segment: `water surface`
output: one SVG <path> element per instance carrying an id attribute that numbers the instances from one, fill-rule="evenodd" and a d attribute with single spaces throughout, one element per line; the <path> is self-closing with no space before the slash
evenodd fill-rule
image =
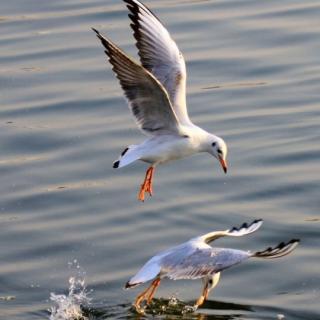
<path id="1" fill-rule="evenodd" d="M 124 292 L 123 285 L 147 259 L 158 251 L 208 231 L 228 228 L 256 218 L 264 218 L 265 224 L 257 234 L 239 239 L 221 239 L 217 245 L 245 249 L 258 250 L 291 238 L 301 238 L 301 244 L 292 255 L 275 261 L 249 261 L 224 273 L 220 283 L 206 304 L 197 313 L 183 316 L 192 319 L 276 319 L 281 314 L 287 319 L 319 319 L 319 201 L 320 45 L 320 3 L 316 1 L 253 1 L 150 0 L 146 2 L 167 26 L 185 57 L 188 70 L 188 102 L 190 115 L 196 124 L 225 138 L 229 147 L 229 173 L 225 175 L 210 155 L 199 155 L 158 168 L 155 177 L 155 196 L 142 204 L 135 199 L 147 165 L 140 163 L 116 171 L 111 164 L 126 146 L 145 139 L 137 129 L 124 101 L 119 85 L 106 61 L 102 48 L 90 28 L 94 27 L 112 39 L 131 55 L 137 57 L 125 5 L 119 0 L 77 0 L 61 1 L 14 0 L 0 3 L 0 104 L 0 174 L 0 319 L 48 319 L 54 302 L 50 300 L 50 293 L 69 295 L 69 278 L 75 275 L 74 260 L 80 267 L 92 303 L 83 310 L 93 319 L 118 318 L 138 318 L 131 309 L 131 303 L 141 288 Z M 200 292 L 201 283 L 197 281 L 164 281 L 157 294 L 154 310 L 167 305 L 170 297 L 178 298 L 179 303 L 192 304 Z M 159 317 L 181 318 L 178 307 L 163 312 Z"/>

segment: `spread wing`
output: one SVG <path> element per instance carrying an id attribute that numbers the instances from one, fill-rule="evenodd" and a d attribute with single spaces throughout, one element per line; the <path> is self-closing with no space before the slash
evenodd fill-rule
<path id="1" fill-rule="evenodd" d="M 166 29 L 155 15 L 144 5 L 137 0 L 123 0 L 127 5 L 130 12 L 129 16 L 132 22 L 131 26 L 134 32 L 134 36 L 136 40 L 136 44 L 142 65 L 157 78 L 168 92 L 174 110 L 180 122 L 184 124 L 189 124 L 190 120 L 188 116 L 186 104 L 186 69 L 184 59 L 176 44 Z"/>
<path id="2" fill-rule="evenodd" d="M 128 57 L 124 52 L 109 40 L 103 37 L 97 30 L 93 29 L 99 39 L 104 47 L 106 53 L 116 75 L 120 82 L 122 88 L 128 101 L 128 105 L 136 119 L 138 126 L 144 133 L 153 135 L 168 134 L 179 134 L 179 123 L 170 102 L 168 94 L 161 84 L 151 73 Z"/>
<path id="3" fill-rule="evenodd" d="M 176 258 L 168 256 L 162 260 L 162 272 L 164 271 L 165 276 L 173 280 L 184 279 L 196 279 L 213 275 L 225 269 L 242 262 L 252 255 L 248 252 L 232 249 L 214 248 L 199 248 L 178 263 L 176 263 Z"/>
<path id="4" fill-rule="evenodd" d="M 228 236 L 233 236 L 237 237 L 246 235 L 254 232 L 260 228 L 263 223 L 263 219 L 257 219 L 250 223 L 251 224 L 244 223 L 239 227 L 234 227 L 230 229 L 223 231 L 216 231 L 208 233 L 197 238 L 200 241 L 202 241 L 208 244 L 209 243 L 221 237 Z"/>

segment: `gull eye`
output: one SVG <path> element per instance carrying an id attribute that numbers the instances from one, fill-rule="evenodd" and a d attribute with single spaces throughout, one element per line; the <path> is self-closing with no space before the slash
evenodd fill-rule
<path id="1" fill-rule="evenodd" d="M 213 142 L 212 145 L 214 148 L 216 146 L 216 142 Z"/>
<path id="2" fill-rule="evenodd" d="M 210 286 L 211 284 L 212 286 L 213 281 L 211 278 L 209 281 Z"/>

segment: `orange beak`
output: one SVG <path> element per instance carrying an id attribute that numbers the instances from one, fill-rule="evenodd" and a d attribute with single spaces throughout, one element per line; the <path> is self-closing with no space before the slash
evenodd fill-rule
<path id="1" fill-rule="evenodd" d="M 219 155 L 219 160 L 225 174 L 227 173 L 227 164 L 225 160 L 221 157 Z"/>

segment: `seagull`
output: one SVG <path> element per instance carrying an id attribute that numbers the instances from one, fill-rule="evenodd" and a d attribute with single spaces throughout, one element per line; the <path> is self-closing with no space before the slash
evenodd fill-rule
<path id="1" fill-rule="evenodd" d="M 253 252 L 226 248 L 213 248 L 208 244 L 217 239 L 226 236 L 238 237 L 253 233 L 261 227 L 263 220 L 259 219 L 249 224 L 245 223 L 238 228 L 236 227 L 223 231 L 215 231 L 191 239 L 184 243 L 159 253 L 153 257 L 126 283 L 125 288 L 129 289 L 152 280 L 151 284 L 148 288 L 138 295 L 135 301 L 134 306 L 138 313 L 144 313 L 144 309 L 141 305 L 145 300 L 146 304 L 150 303 L 158 286 L 163 278 L 168 278 L 173 280 L 186 279 L 202 279 L 204 286 L 201 294 L 194 306 L 194 310 L 201 306 L 208 297 L 210 291 L 218 284 L 221 272 L 230 267 L 238 264 L 250 258 L 257 258 L 270 259 L 282 257 L 290 253 L 299 243 L 299 239 L 293 239 L 286 243 L 282 242 L 274 247 L 270 247 L 262 251 Z"/>
<path id="2" fill-rule="evenodd" d="M 186 68 L 184 59 L 176 44 L 158 18 L 143 4 L 137 0 L 124 0 L 130 12 L 131 25 L 141 63 L 136 62 L 111 41 L 101 35 L 98 30 L 92 28 L 103 45 L 108 58 L 124 92 L 129 107 L 140 129 L 148 137 L 145 141 L 136 145 L 131 145 L 125 148 L 118 159 L 113 164 L 113 168 L 121 168 L 139 160 L 150 164 L 139 192 L 138 197 L 140 201 L 145 201 L 145 193 L 153 194 L 152 182 L 156 166 L 173 160 L 177 160 L 201 152 L 207 152 L 216 158 L 220 163 L 225 173 L 227 173 L 227 146 L 223 139 L 206 131 L 192 123 L 188 115 L 186 101 Z"/>

